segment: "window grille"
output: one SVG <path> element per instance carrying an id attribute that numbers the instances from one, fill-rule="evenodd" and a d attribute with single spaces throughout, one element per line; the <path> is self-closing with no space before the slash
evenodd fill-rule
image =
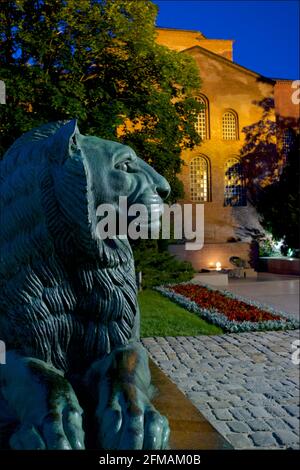
<path id="1" fill-rule="evenodd" d="M 191 200 L 195 202 L 207 202 L 209 199 L 209 169 L 208 160 L 203 156 L 197 156 L 192 159 L 190 166 L 190 182 Z"/>

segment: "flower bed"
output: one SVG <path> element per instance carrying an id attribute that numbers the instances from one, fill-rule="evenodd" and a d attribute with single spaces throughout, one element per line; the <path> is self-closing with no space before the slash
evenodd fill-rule
<path id="1" fill-rule="evenodd" d="M 299 322 L 285 312 L 278 312 L 271 308 L 252 301 L 247 300 L 228 291 L 220 291 L 209 286 L 189 283 L 181 283 L 183 284 L 171 285 L 156 288 L 159 292 L 190 311 L 195 313 L 212 323 L 221 327 L 226 331 L 233 332 L 269 330 L 290 329 L 294 329 L 299 328 Z"/>

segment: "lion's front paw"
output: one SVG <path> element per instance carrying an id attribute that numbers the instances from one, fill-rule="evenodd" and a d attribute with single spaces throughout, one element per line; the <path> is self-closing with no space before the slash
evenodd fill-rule
<path id="1" fill-rule="evenodd" d="M 37 359 L 20 357 L 15 354 L 10 354 L 8 363 L 2 371 L 2 395 L 9 408 L 15 416 L 19 426 L 9 440 L 11 448 L 28 450 L 35 449 L 84 449 L 84 434 L 82 426 L 82 411 L 74 390 L 71 385 L 61 372 L 49 364 Z"/>
<path id="2" fill-rule="evenodd" d="M 52 410 L 43 418 L 39 424 L 27 422 L 23 422 L 11 437 L 10 442 L 11 449 L 28 449 L 32 450 L 45 449 L 84 449 L 84 433 L 82 428 L 81 407 L 69 403 L 61 397 L 60 402 L 54 404 Z"/>
<path id="3" fill-rule="evenodd" d="M 167 449 L 170 431 L 167 419 L 158 412 L 151 404 L 148 398 L 135 386 L 131 385 L 125 390 L 120 390 L 115 393 L 105 409 L 99 406 L 97 415 L 99 426 L 99 432 L 98 439 L 100 447 L 106 449 L 118 449 L 122 450 L 129 449 Z"/>

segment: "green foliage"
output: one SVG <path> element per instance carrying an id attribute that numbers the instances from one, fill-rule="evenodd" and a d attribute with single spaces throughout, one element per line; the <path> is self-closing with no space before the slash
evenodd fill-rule
<path id="1" fill-rule="evenodd" d="M 155 43 L 155 22 L 157 8 L 151 1 L 121 0 L 11 0 L 1 3 L 0 16 L 0 37 L 1 41 L 0 76 L 6 83 L 7 95 L 7 104 L 1 107 L 0 138 L 0 155 L 22 133 L 43 123 L 60 119 L 78 118 L 81 132 L 123 142 L 133 146 L 140 156 L 150 163 L 170 181 L 174 190 L 172 199 L 182 196 L 182 187 L 178 184 L 177 175 L 181 168 L 180 150 L 182 146 L 191 147 L 200 141 L 194 127 L 196 113 L 201 107 L 192 96 L 199 87 L 198 70 L 192 58 L 184 54 L 175 52 Z M 143 126 L 132 129 L 125 126 L 123 136 L 118 135 L 117 128 L 130 120 L 135 124 L 142 122 Z"/>
<path id="2" fill-rule="evenodd" d="M 276 254 L 275 251 L 274 242 L 270 236 L 265 238 L 259 243 L 259 256 L 262 257 L 268 257 L 273 256 Z M 279 254 L 281 253 L 276 253 Z"/>
<path id="3" fill-rule="evenodd" d="M 136 270 L 137 272 L 142 271 L 142 284 L 143 288 L 147 288 L 174 282 L 184 282 L 189 280 L 194 276 L 194 271 L 190 263 L 176 260 L 175 257 L 168 253 L 165 246 L 164 241 L 148 240 L 140 240 L 133 248 Z"/>
<path id="4" fill-rule="evenodd" d="M 261 192 L 257 206 L 259 212 L 262 216 L 264 225 L 272 234 L 275 240 L 283 240 L 285 247 L 295 250 L 299 250 L 300 246 L 299 227 L 300 214 L 299 193 L 299 179 L 300 175 L 299 166 L 299 135 L 298 135 L 287 157 L 287 162 L 278 181 L 267 187 Z"/>
<path id="5" fill-rule="evenodd" d="M 261 188 L 275 181 L 277 177 L 280 166 L 280 155 L 278 154 L 277 139 L 278 129 L 277 124 L 274 120 L 275 107 L 274 98 L 267 97 L 258 102 L 254 102 L 261 113 L 261 119 L 242 129 L 244 136 L 244 143 L 240 153 L 242 160 L 243 173 L 249 196 L 254 205 L 256 205 L 256 199 Z"/>
<path id="6" fill-rule="evenodd" d="M 285 131 L 293 129 L 296 123 L 292 118 L 283 118 L 279 121 L 274 121 L 275 109 L 274 98 L 268 97 L 255 104 L 262 110 L 262 116 L 260 120 L 244 128 L 245 140 L 241 153 L 243 170 L 248 192 L 248 196 L 262 217 L 261 223 L 271 236 L 267 235 L 265 239 L 260 241 L 260 254 L 267 256 L 278 254 L 278 249 L 273 241 L 284 241 L 281 250 L 285 255 L 290 249 L 299 251 L 300 240 L 299 235 L 299 218 L 300 214 L 299 203 L 299 134 L 287 156 L 287 162 L 282 171 L 284 160 L 285 150 L 283 144 Z"/>
<path id="7" fill-rule="evenodd" d="M 218 326 L 211 324 L 200 318 L 195 314 L 188 311 L 167 299 L 157 292 L 148 289 L 143 291 L 139 294 L 139 302 L 141 313 L 141 337 L 162 336 L 186 336 L 222 334 L 223 330 Z"/>

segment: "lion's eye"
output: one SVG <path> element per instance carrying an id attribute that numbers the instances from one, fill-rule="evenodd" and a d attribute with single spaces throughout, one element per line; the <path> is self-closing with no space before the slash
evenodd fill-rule
<path id="1" fill-rule="evenodd" d="M 116 164 L 116 168 L 125 172 L 129 171 L 128 170 L 128 162 L 123 162 L 119 163 L 117 166 Z"/>

